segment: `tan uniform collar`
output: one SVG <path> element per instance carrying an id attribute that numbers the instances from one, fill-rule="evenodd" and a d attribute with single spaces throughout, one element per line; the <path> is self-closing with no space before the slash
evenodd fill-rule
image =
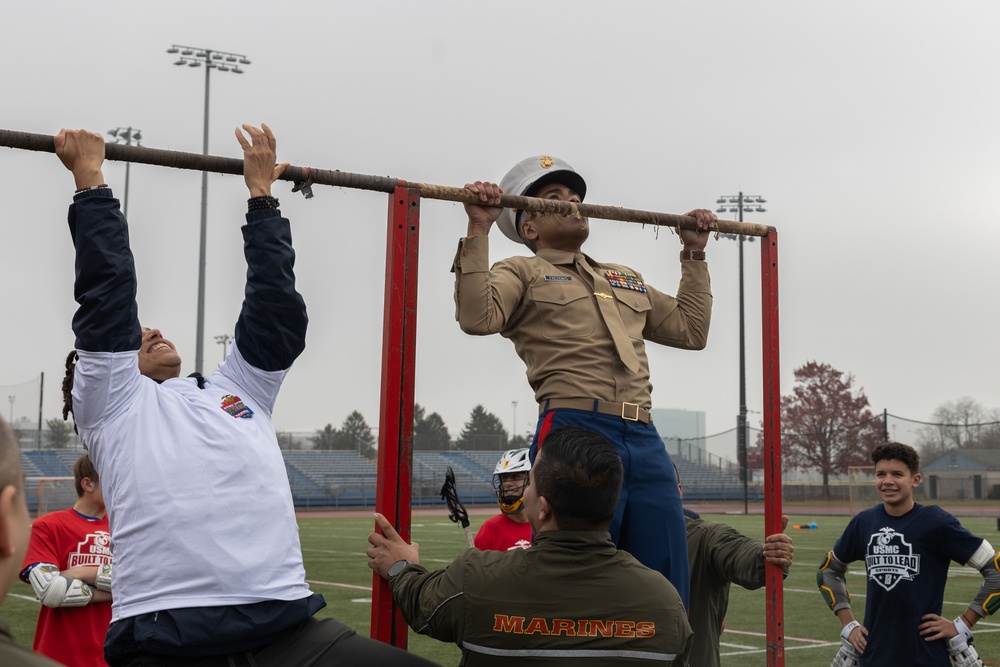
<path id="1" fill-rule="evenodd" d="M 576 253 L 564 250 L 549 248 L 543 248 L 536 253 L 536 255 L 554 265 L 568 264 L 570 265 L 575 264 L 577 255 L 581 255 L 586 258 L 589 264 L 593 265 L 597 264 L 590 257 L 583 253 Z"/>

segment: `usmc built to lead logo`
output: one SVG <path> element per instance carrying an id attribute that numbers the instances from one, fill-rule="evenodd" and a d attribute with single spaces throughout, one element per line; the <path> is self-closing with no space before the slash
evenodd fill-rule
<path id="1" fill-rule="evenodd" d="M 221 408 L 230 415 L 236 418 L 242 418 L 249 419 L 253 417 L 253 413 L 252 409 L 245 405 L 241 399 L 237 396 L 226 394 L 222 399 Z"/>
<path id="2" fill-rule="evenodd" d="M 905 540 L 904 535 L 888 527 L 883 527 L 879 532 L 872 535 L 867 547 L 866 566 L 868 577 L 889 592 L 898 582 L 904 579 L 912 581 L 920 572 L 920 555 L 913 553 L 912 545 Z"/>
<path id="3" fill-rule="evenodd" d="M 97 566 L 112 563 L 111 541 L 110 534 L 102 529 L 88 534 L 78 543 L 76 551 L 70 552 L 67 561 L 69 568 L 80 566 Z"/>

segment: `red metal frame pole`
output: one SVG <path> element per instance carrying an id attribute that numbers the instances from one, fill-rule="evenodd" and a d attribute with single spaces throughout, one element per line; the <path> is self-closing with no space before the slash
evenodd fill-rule
<path id="1" fill-rule="evenodd" d="M 376 510 L 385 516 L 404 539 L 410 540 L 412 487 L 412 448 L 415 370 L 417 283 L 420 190 L 400 180 L 390 197 L 388 211 L 381 384 Z M 376 639 L 406 649 L 408 628 L 393 600 L 389 583 L 373 573 L 371 636 Z"/>
<path id="2" fill-rule="evenodd" d="M 769 235 L 762 240 L 761 248 L 762 324 L 764 420 L 764 452 L 765 536 L 781 532 L 782 500 L 780 432 L 779 338 L 777 231 L 771 227 Z M 766 621 L 767 663 L 769 667 L 784 667 L 783 579 L 783 572 L 779 566 L 768 563 L 766 567 Z"/>

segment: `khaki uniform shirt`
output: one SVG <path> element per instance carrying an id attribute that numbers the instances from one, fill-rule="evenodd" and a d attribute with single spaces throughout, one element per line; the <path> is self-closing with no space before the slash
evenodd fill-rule
<path id="1" fill-rule="evenodd" d="M 536 535 L 532 548 L 504 552 L 469 549 L 444 569 L 430 572 L 419 566 L 410 566 L 391 582 L 394 598 L 410 626 L 419 633 L 457 644 L 463 649 L 462 666 L 551 665 L 555 658 L 566 664 L 596 667 L 615 665 L 685 665 L 693 636 L 677 590 L 660 574 L 642 565 L 626 552 L 617 550 L 606 531 L 547 531 Z"/>
<path id="2" fill-rule="evenodd" d="M 730 582 L 751 590 L 764 586 L 766 573 L 762 542 L 744 535 L 728 525 L 686 518 L 691 584 L 690 622 L 695 634 L 690 661 L 691 666 L 704 667 L 720 667 L 720 637 L 722 624 L 728 607 Z"/>
<path id="3" fill-rule="evenodd" d="M 706 345 L 711 315 L 712 299 L 708 270 L 705 261 L 682 261 L 682 277 L 675 298 L 642 283 L 642 276 L 622 265 L 596 263 L 585 255 L 545 248 L 532 257 L 513 257 L 488 266 L 488 236 L 461 238 L 452 271 L 456 273 L 456 316 L 464 332 L 477 335 L 497 333 L 512 340 L 516 351 L 527 366 L 527 377 L 539 404 L 548 399 L 593 399 L 651 407 L 651 387 L 644 340 L 684 349 L 701 349 Z M 621 316 L 621 323 L 639 359 L 640 369 L 633 375 L 617 356 L 615 346 L 598 306 L 593 279 L 583 274 L 574 262 L 584 257 L 600 276 L 611 270 L 632 275 L 647 292 L 620 287 L 610 289 Z"/>

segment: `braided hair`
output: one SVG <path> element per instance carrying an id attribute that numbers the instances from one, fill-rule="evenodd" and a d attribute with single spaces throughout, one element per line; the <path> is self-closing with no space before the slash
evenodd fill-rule
<path id="1" fill-rule="evenodd" d="M 76 350 L 72 350 L 68 355 L 66 359 L 65 366 L 66 370 L 62 384 L 63 399 L 64 401 L 62 413 L 64 421 L 68 419 L 69 414 L 73 413 L 72 396 L 72 391 L 74 379 L 75 367 L 78 357 Z M 74 432 L 78 432 L 75 423 L 74 424 Z"/>

